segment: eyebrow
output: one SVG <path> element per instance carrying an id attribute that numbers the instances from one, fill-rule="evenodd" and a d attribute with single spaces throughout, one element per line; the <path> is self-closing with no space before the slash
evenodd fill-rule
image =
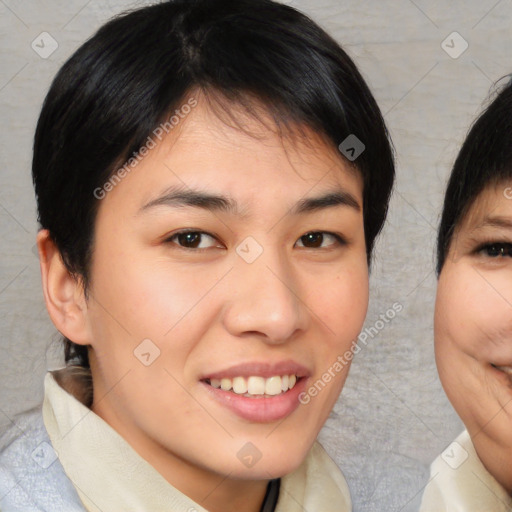
<path id="1" fill-rule="evenodd" d="M 162 195 L 148 202 L 141 207 L 138 214 L 159 206 L 175 207 L 176 208 L 189 206 L 204 209 L 210 211 L 215 211 L 224 212 L 241 217 L 247 217 L 246 209 L 242 209 L 234 199 L 224 195 L 217 195 L 191 189 L 186 189 L 180 187 L 169 189 Z M 355 197 L 347 191 L 341 189 L 337 189 L 320 196 L 301 199 L 291 208 L 291 214 L 298 215 L 337 206 L 345 206 L 353 209 L 357 211 L 361 211 L 361 206 Z"/>
<path id="2" fill-rule="evenodd" d="M 512 217 L 494 216 L 486 216 L 476 227 L 476 229 L 481 229 L 487 227 L 494 227 L 501 228 L 512 229 Z"/>

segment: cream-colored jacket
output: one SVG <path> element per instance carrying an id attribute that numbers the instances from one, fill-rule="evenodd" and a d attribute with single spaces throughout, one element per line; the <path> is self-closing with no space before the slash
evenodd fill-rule
<path id="1" fill-rule="evenodd" d="M 420 512 L 512 512 L 512 498 L 486 469 L 478 457 L 468 433 L 464 431 L 431 465 L 430 478 L 423 495 Z"/>

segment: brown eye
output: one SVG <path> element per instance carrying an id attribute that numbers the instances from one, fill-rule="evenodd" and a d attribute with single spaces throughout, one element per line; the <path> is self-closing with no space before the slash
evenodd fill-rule
<path id="1" fill-rule="evenodd" d="M 200 243 L 201 239 L 201 233 L 183 233 L 178 235 L 177 236 L 177 240 L 180 245 L 191 248 L 197 248 Z"/>
<path id="2" fill-rule="evenodd" d="M 508 243 L 490 243 L 492 244 L 487 244 L 480 248 L 478 252 L 483 255 L 493 258 L 503 257 L 508 256 L 512 256 L 512 244 Z"/>
<path id="3" fill-rule="evenodd" d="M 198 231 L 186 231 L 177 233 L 167 239 L 166 242 L 173 243 L 181 247 L 189 249 L 205 249 L 216 245 L 215 238 L 207 233 Z"/>
<path id="4" fill-rule="evenodd" d="M 332 233 L 324 232 L 310 232 L 300 237 L 298 242 L 300 242 L 302 247 L 311 248 L 317 248 L 328 247 L 336 244 L 343 245 L 343 240 L 339 236 Z M 327 241 L 332 241 L 326 245 L 322 245 Z"/>

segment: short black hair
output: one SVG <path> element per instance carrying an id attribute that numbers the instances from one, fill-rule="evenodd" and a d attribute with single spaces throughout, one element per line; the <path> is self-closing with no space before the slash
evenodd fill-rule
<path id="1" fill-rule="evenodd" d="M 370 264 L 374 241 L 385 219 L 394 178 L 393 148 L 381 113 L 367 85 L 351 59 L 331 37 L 308 17 L 292 7 L 269 0 L 170 0 L 119 15 L 104 25 L 70 57 L 55 77 L 44 103 L 35 134 L 32 170 L 41 227 L 48 229 L 70 273 L 81 278 L 86 292 L 93 245 L 94 225 L 99 201 L 94 191 L 103 185 L 127 159 L 141 148 L 149 135 L 195 89 L 220 103 L 242 105 L 250 112 L 255 98 L 266 107 L 278 126 L 306 125 L 321 134 L 336 147 L 350 135 L 355 135 L 366 147 L 353 164 L 363 179 L 363 211 L 367 257 Z M 88 366 L 87 349 L 66 340 L 66 363 L 75 357 L 82 366 Z"/>
<path id="2" fill-rule="evenodd" d="M 498 86 L 498 94 L 473 124 L 460 150 L 453 167 L 447 186 L 437 240 L 437 262 L 436 271 L 439 276 L 449 251 L 455 230 L 464 219 L 472 205 L 480 193 L 487 187 L 512 179 L 512 81 L 509 75 L 507 82 L 500 90 Z"/>

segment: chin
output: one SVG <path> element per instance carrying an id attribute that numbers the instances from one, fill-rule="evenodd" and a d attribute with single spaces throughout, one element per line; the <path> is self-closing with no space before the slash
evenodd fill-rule
<path id="1" fill-rule="evenodd" d="M 223 474 L 228 474 L 232 477 L 245 480 L 265 480 L 282 477 L 295 471 L 305 460 L 315 439 L 305 444 L 309 439 L 303 438 L 296 442 L 292 439 L 286 440 L 274 433 L 267 433 L 267 438 L 249 440 L 238 438 L 228 450 L 236 456 L 223 457 L 223 465 L 217 471 Z M 275 442 L 268 442 L 275 435 Z"/>
<path id="2" fill-rule="evenodd" d="M 279 478 L 283 477 L 288 474 L 293 473 L 300 466 L 307 456 L 307 452 L 299 455 L 291 453 L 285 457 L 275 457 L 265 458 L 264 456 L 251 467 L 244 468 L 242 464 L 237 465 L 231 469 L 231 476 L 243 480 L 265 480 Z"/>

